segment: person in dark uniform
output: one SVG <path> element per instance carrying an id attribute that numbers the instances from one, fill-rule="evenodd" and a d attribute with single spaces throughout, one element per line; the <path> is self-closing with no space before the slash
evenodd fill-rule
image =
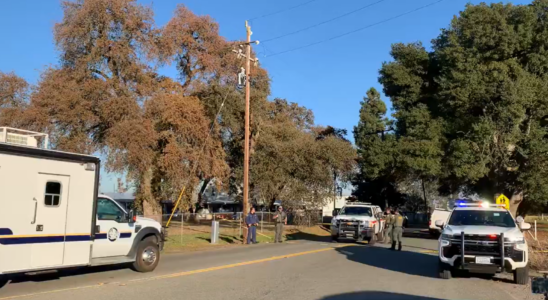
<path id="1" fill-rule="evenodd" d="M 392 233 L 392 245 L 391 250 L 395 250 L 396 244 L 397 242 L 398 244 L 398 251 L 402 251 L 402 239 L 404 227 L 405 219 L 400 213 L 398 208 L 395 209 L 394 220 L 394 227 Z"/>
<path id="2" fill-rule="evenodd" d="M 275 213 L 273 217 L 275 221 L 276 225 L 275 230 L 275 243 L 280 243 L 282 242 L 282 238 L 284 227 L 284 225 L 287 225 L 287 214 L 283 211 L 283 207 L 280 205 L 277 212 Z"/>
<path id="3" fill-rule="evenodd" d="M 255 213 L 255 208 L 251 207 L 250 212 L 247 216 L 245 220 L 245 222 L 248 228 L 247 240 L 247 244 L 251 243 L 256 244 L 256 227 L 259 223 L 259 221 L 258 217 Z"/>

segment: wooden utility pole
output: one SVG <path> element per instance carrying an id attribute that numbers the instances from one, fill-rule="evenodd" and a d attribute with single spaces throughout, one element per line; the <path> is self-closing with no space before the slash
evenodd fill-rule
<path id="1" fill-rule="evenodd" d="M 250 129 L 250 84 L 251 50 L 251 29 L 246 20 L 245 26 L 246 24 L 246 66 L 245 71 L 246 75 L 245 86 L 245 133 L 244 156 L 244 167 L 243 208 L 243 217 L 247 216 L 248 211 L 249 199 L 249 163 Z"/>
<path id="2" fill-rule="evenodd" d="M 258 41 L 251 42 L 251 34 L 252 36 L 251 28 L 246 20 L 246 42 L 240 45 L 241 48 L 244 44 L 246 47 L 246 51 L 245 56 L 242 52 L 242 50 L 233 50 L 233 52 L 237 53 L 239 58 L 244 57 L 244 55 L 246 60 L 244 73 L 239 74 L 239 84 L 241 84 L 241 75 L 245 75 L 243 79 L 245 82 L 245 126 L 244 157 L 243 202 L 243 207 L 242 219 L 246 217 L 249 211 L 249 171 L 250 149 L 250 77 L 251 61 L 258 65 L 258 59 L 251 58 L 251 44 L 253 43 L 258 44 Z M 243 230 L 244 243 L 247 237 L 247 230 Z M 245 229 L 248 229 L 244 222 Z"/>

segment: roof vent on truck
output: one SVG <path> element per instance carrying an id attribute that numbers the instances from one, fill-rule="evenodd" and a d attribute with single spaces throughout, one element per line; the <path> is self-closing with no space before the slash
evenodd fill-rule
<path id="1" fill-rule="evenodd" d="M 19 129 L 8 127 L 0 127 L 0 143 L 5 143 L 37 148 L 47 149 L 49 145 L 49 138 L 48 134 Z"/>

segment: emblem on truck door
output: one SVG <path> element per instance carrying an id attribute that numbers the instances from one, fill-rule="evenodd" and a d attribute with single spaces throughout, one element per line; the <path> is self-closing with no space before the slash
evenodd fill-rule
<path id="1" fill-rule="evenodd" d="M 109 240 L 111 241 L 115 241 L 118 237 L 119 234 L 117 229 L 115 228 L 111 228 L 108 233 L 108 235 L 107 235 Z"/>

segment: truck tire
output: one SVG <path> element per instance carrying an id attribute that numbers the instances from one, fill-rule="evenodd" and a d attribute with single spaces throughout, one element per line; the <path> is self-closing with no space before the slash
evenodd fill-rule
<path id="1" fill-rule="evenodd" d="M 520 285 L 524 285 L 528 284 L 529 280 L 529 266 L 527 265 L 526 267 L 522 268 L 518 268 L 512 273 L 514 273 L 513 278 L 514 276 L 514 283 Z"/>
<path id="2" fill-rule="evenodd" d="M 9 281 L 9 279 L 5 276 L 0 275 L 0 289 L 7 285 Z"/>
<path id="3" fill-rule="evenodd" d="M 439 260 L 438 269 L 438 274 L 439 278 L 448 280 L 449 279 L 452 277 L 451 266 L 447 264 L 440 261 Z"/>
<path id="4" fill-rule="evenodd" d="M 160 252 L 158 244 L 155 241 L 155 237 L 148 237 L 140 242 L 137 247 L 136 255 L 136 259 L 133 264 L 133 268 L 135 271 L 144 273 L 153 271 L 157 266 L 159 262 L 160 258 Z"/>

